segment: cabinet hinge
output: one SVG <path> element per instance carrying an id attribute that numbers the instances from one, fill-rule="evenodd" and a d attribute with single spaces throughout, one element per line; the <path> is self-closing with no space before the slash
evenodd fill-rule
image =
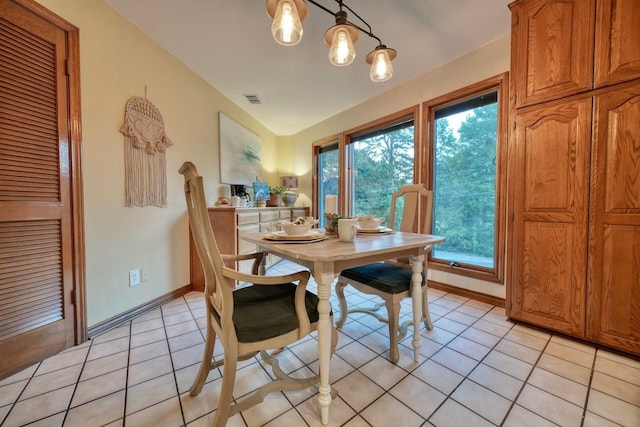
<path id="1" fill-rule="evenodd" d="M 76 296 L 75 289 L 72 289 L 70 293 L 71 304 L 74 305 L 76 304 Z"/>
<path id="2" fill-rule="evenodd" d="M 512 308 L 512 301 L 509 301 L 508 308 L 510 311 Z"/>
<path id="3" fill-rule="evenodd" d="M 511 218 L 512 223 L 515 219 L 515 215 L 512 211 Z"/>
<path id="4" fill-rule="evenodd" d="M 68 59 L 66 59 L 65 62 L 65 74 L 68 76 L 70 76 L 70 63 Z"/>

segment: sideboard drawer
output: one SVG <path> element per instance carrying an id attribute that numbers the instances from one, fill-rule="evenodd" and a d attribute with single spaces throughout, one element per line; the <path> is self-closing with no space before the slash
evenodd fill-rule
<path id="1" fill-rule="evenodd" d="M 238 226 L 237 233 L 238 231 L 238 254 L 252 253 L 256 251 L 256 245 L 252 244 L 241 238 L 243 234 L 252 233 L 257 233 L 261 231 L 261 226 L 257 223 L 253 224 Z"/>
<path id="2" fill-rule="evenodd" d="M 246 233 L 271 232 L 279 230 L 278 223 L 280 219 L 291 219 L 292 208 L 279 207 L 267 208 L 252 208 L 214 207 L 208 209 L 209 218 L 220 252 L 227 254 L 246 254 L 256 252 L 257 246 L 242 239 L 242 235 Z M 204 290 L 204 273 L 193 240 L 190 235 L 190 278 L 193 289 L 199 291 Z M 235 267 L 240 271 L 248 273 L 252 271 L 253 261 L 244 261 L 236 263 L 230 263 L 229 267 Z M 278 257 L 268 254 L 266 260 L 266 268 L 278 261 Z M 297 216 L 303 216 L 308 215 L 308 208 L 296 208 Z"/>
<path id="3" fill-rule="evenodd" d="M 240 212 L 238 213 L 237 214 L 237 224 L 240 225 L 252 223 L 258 223 L 260 220 L 260 213 L 256 212 Z"/>
<path id="4" fill-rule="evenodd" d="M 259 213 L 260 217 L 260 222 L 270 221 L 277 220 L 279 217 L 280 212 L 276 210 L 272 210 L 268 211 L 264 211 Z"/>

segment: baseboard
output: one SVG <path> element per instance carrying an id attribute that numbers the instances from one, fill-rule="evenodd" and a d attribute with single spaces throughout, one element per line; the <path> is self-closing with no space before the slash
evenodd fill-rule
<path id="1" fill-rule="evenodd" d="M 145 303 L 117 315 L 88 328 L 87 334 L 90 339 L 116 327 L 128 321 L 157 307 L 182 296 L 192 291 L 192 285 L 190 284 L 158 297 Z"/>
<path id="2" fill-rule="evenodd" d="M 431 288 L 440 290 L 446 292 L 465 297 L 470 298 L 482 302 L 500 307 L 505 308 L 505 299 L 462 288 L 438 282 L 432 280 L 428 280 L 428 286 Z"/>

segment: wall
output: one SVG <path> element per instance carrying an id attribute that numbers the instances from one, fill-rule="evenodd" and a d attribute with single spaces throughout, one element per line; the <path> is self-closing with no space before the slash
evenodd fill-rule
<path id="1" fill-rule="evenodd" d="M 184 160 L 194 160 L 204 178 L 208 201 L 212 203 L 228 187 L 219 184 L 218 136 L 218 111 L 222 112 L 261 136 L 264 153 L 275 153 L 276 137 L 214 89 L 100 0 L 38 0 L 41 4 L 80 29 L 81 94 L 82 110 L 82 157 L 86 246 L 87 325 L 93 325 L 183 286 L 189 284 L 188 226 L 182 176 L 177 173 Z M 124 178 L 123 135 L 118 131 L 123 122 L 125 102 L 132 96 L 145 96 L 145 89 L 148 98 L 162 113 L 167 133 L 175 145 L 167 151 L 168 207 L 124 208 Z M 141 268 L 149 270 L 149 280 L 134 288 L 128 287 L 128 271 Z M 269 170 L 275 170 L 273 154 L 263 160 Z"/>
<path id="2" fill-rule="evenodd" d="M 85 213 L 87 308 L 89 327 L 189 283 L 188 258 L 188 225 L 181 178 L 177 171 L 184 160 L 194 160 L 204 178 L 208 201 L 212 203 L 228 189 L 219 183 L 218 134 L 218 111 L 222 112 L 261 136 L 263 145 L 264 181 L 275 182 L 279 175 L 300 174 L 300 197 L 296 205 L 311 205 L 311 143 L 505 71 L 509 69 L 509 36 L 501 38 L 394 90 L 353 108 L 293 136 L 276 137 L 100 0 L 37 0 L 43 5 L 80 29 L 82 117 L 82 155 Z M 124 208 L 124 178 L 123 137 L 120 133 L 126 101 L 132 96 L 145 96 L 145 87 L 147 98 L 158 107 L 163 116 L 167 133 L 174 143 L 167 153 L 168 195 L 168 208 Z M 504 297 L 504 286 L 457 277 L 434 271 L 432 279 Z M 149 270 L 149 280 L 134 288 L 128 287 L 128 270 L 143 268 Z"/>
<path id="3" fill-rule="evenodd" d="M 281 150 L 290 150 L 296 160 L 298 171 L 304 175 L 300 178 L 301 192 L 299 203 L 310 203 L 311 191 L 312 146 L 314 142 L 364 124 L 411 106 L 419 105 L 423 102 L 509 70 L 510 62 L 510 37 L 508 34 L 482 47 L 471 52 L 397 88 L 341 113 L 295 135 L 286 141 L 281 141 Z M 451 274 L 431 269 L 429 272 L 433 280 L 504 298 L 506 291 L 506 286 Z"/>

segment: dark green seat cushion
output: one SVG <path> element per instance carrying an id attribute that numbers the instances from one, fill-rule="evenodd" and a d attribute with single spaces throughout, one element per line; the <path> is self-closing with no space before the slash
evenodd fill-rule
<path id="1" fill-rule="evenodd" d="M 344 270 L 340 274 L 342 277 L 365 284 L 385 293 L 394 294 L 404 292 L 409 290 L 411 281 L 412 270 L 382 263 L 373 263 L 361 266 Z M 425 285 L 423 273 L 422 285 Z"/>
<path id="2" fill-rule="evenodd" d="M 233 292 L 234 296 L 234 309 L 233 320 L 235 325 L 238 342 L 255 342 L 275 337 L 286 333 L 298 328 L 298 323 L 295 310 L 295 293 L 297 286 L 291 282 L 277 285 L 253 285 L 237 289 Z M 317 307 L 319 298 L 314 294 L 306 290 L 305 300 L 306 310 L 312 323 L 317 322 L 319 318 Z"/>

